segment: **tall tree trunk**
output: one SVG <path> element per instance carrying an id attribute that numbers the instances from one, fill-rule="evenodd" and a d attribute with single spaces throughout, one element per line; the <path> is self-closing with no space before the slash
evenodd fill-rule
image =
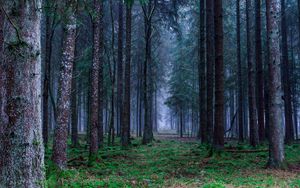
<path id="1" fill-rule="evenodd" d="M 268 46 L 270 54 L 269 69 L 269 78 L 270 112 L 270 122 L 269 133 L 270 131 L 269 140 L 270 145 L 269 148 L 269 157 L 268 166 L 272 168 L 278 168 L 282 167 L 284 160 L 284 141 L 283 130 L 282 123 L 283 125 L 282 112 L 282 91 L 280 65 L 281 54 L 280 49 L 280 17 L 281 11 L 280 0 L 267 0 L 266 3 L 268 15 L 267 20 L 267 36 L 269 39 L 269 46 Z"/>
<path id="2" fill-rule="evenodd" d="M 99 13 L 98 11 L 99 17 L 99 42 L 99 52 L 100 56 L 99 63 L 99 74 L 98 72 L 99 80 L 99 117 L 98 136 L 98 142 L 99 146 L 103 146 L 104 137 L 103 128 L 103 119 L 104 99 L 104 4 L 102 0 L 99 0 Z"/>
<path id="3" fill-rule="evenodd" d="M 297 86 L 297 76 L 296 65 L 294 53 L 294 49 L 293 44 L 294 40 L 293 29 L 290 29 L 290 35 L 291 39 L 290 40 L 290 44 L 292 60 L 292 67 L 291 71 L 292 75 L 292 89 L 291 87 L 292 93 L 293 111 L 293 116 L 295 132 L 296 140 L 298 140 L 298 112 L 297 101 L 298 103 L 297 94 L 297 90 L 296 92 Z"/>
<path id="4" fill-rule="evenodd" d="M 80 91 L 78 87 L 77 89 L 77 80 L 76 76 L 77 72 L 76 62 L 75 61 L 73 67 L 72 82 L 72 87 L 71 104 L 71 140 L 73 148 L 78 146 L 78 103 L 77 105 L 78 99 L 78 92 Z"/>
<path id="5" fill-rule="evenodd" d="M 206 81 L 207 92 L 206 97 L 207 95 L 207 119 L 206 117 L 207 123 L 207 139 L 210 144 L 212 144 L 213 138 L 213 124 L 214 112 L 213 108 L 214 90 L 214 52 L 214 10 L 213 12 L 214 6 L 213 1 L 209 0 L 207 0 L 206 3 L 206 56 L 207 76 Z"/>
<path id="6" fill-rule="evenodd" d="M 93 42 L 94 40 L 93 47 L 93 53 L 92 74 L 92 78 L 91 99 L 91 122 L 90 153 L 90 160 L 95 160 L 97 155 L 98 149 L 98 143 L 99 121 L 99 90 L 100 92 L 99 85 L 99 70 L 101 62 L 100 63 L 101 58 L 100 47 L 100 24 L 101 14 L 100 16 L 101 9 L 101 5 L 100 0 L 95 0 L 94 3 L 94 9 L 97 14 L 93 21 L 93 35 L 94 33 Z"/>
<path id="7" fill-rule="evenodd" d="M 237 26 L 236 24 L 237 30 L 237 58 L 238 76 L 238 111 L 239 135 L 239 142 L 243 142 L 244 140 L 244 129 L 243 131 L 244 123 L 244 114 L 243 116 L 244 112 L 243 98 L 244 100 L 243 94 L 243 90 L 242 71 L 241 52 L 241 29 L 240 7 L 240 0 L 236 0 L 236 6 L 237 18 L 236 16 L 237 22 Z"/>
<path id="8" fill-rule="evenodd" d="M 151 113 L 152 107 L 150 104 L 152 103 L 151 90 L 149 82 L 149 76 L 151 71 L 152 55 L 151 48 L 152 42 L 151 37 L 152 39 L 152 22 L 153 14 L 157 5 L 157 0 L 150 0 L 147 5 L 142 5 L 144 15 L 145 33 L 145 58 L 143 74 L 144 78 L 143 80 L 144 92 L 144 125 L 143 144 L 147 144 L 151 142 L 153 139 L 153 135 L 151 117 Z"/>
<path id="9" fill-rule="evenodd" d="M 224 74 L 223 51 L 223 21 L 222 0 L 215 0 L 214 5 L 214 17 L 215 39 L 215 92 L 215 119 L 214 136 L 213 143 L 214 149 L 218 150 L 222 150 L 224 147 Z"/>
<path id="10" fill-rule="evenodd" d="M 249 112 L 250 134 L 250 142 L 251 146 L 256 147 L 259 143 L 258 127 L 257 122 L 257 111 L 255 94 L 255 74 L 254 49 L 253 41 L 254 37 L 254 33 L 252 29 L 254 25 L 253 14 L 253 0 L 247 0 L 246 3 L 246 8 L 247 30 L 247 50 L 248 72 L 248 99 Z"/>
<path id="11" fill-rule="evenodd" d="M 51 63 L 52 45 L 52 38 L 53 34 L 52 31 L 52 27 L 50 15 L 46 15 L 46 40 L 45 59 L 44 72 L 43 91 L 43 139 L 45 147 L 47 147 L 48 142 L 48 138 L 49 130 L 48 132 L 49 126 L 49 99 L 50 77 L 51 68 L 50 63 Z M 46 6 L 49 7 L 51 6 L 49 2 L 47 1 L 45 2 Z"/>
<path id="12" fill-rule="evenodd" d="M 123 124 L 122 110 L 123 102 L 123 74 L 124 76 L 123 69 L 123 43 L 124 25 L 124 21 L 123 11 L 124 7 L 123 4 L 123 0 L 119 0 L 119 10 L 118 27 L 119 25 L 118 32 L 118 62 L 117 71 L 118 69 L 117 78 L 118 78 L 117 83 L 117 135 L 120 136 L 121 131 Z"/>
<path id="13" fill-rule="evenodd" d="M 208 143 L 207 128 L 207 120 L 206 99 L 206 75 L 205 66 L 206 68 L 205 61 L 205 6 L 205 2 L 204 0 L 200 0 L 200 27 L 199 48 L 199 61 L 198 65 L 199 79 L 199 97 L 200 103 L 199 101 L 200 119 L 200 123 L 199 127 L 201 127 L 199 130 L 198 137 L 200 137 L 202 143 Z"/>
<path id="14" fill-rule="evenodd" d="M 5 99 L 6 93 L 6 87 L 5 89 L 6 79 L 5 70 L 3 54 L 4 40 L 4 26 L 5 14 L 1 8 L 0 10 L 0 133 L 1 135 L 4 127 L 5 126 L 1 126 L 6 124 L 7 118 L 5 110 L 6 102 L 6 97 Z M 3 6 L 1 3 L 0 6 Z"/>
<path id="15" fill-rule="evenodd" d="M 124 120 L 122 124 L 122 139 L 121 137 L 122 146 L 128 146 L 130 142 L 130 125 L 131 107 L 130 109 L 131 101 L 131 95 L 130 91 L 131 87 L 131 41 L 132 13 L 132 6 L 129 2 L 126 6 L 126 54 L 125 75 L 125 88 L 124 99 L 123 114 L 123 118 Z"/>
<path id="16" fill-rule="evenodd" d="M 255 0 L 255 47 L 256 73 L 256 88 L 257 108 L 257 112 L 259 135 L 259 141 L 262 142 L 265 140 L 265 127 L 264 120 L 265 122 L 264 113 L 264 82 L 263 71 L 262 54 L 262 50 L 261 29 L 261 0 Z"/>
<path id="17" fill-rule="evenodd" d="M 270 42 L 270 38 L 266 36 L 266 57 L 264 67 L 265 71 L 264 82 L 264 91 L 265 109 L 265 136 L 269 141 L 269 136 L 270 118 L 270 108 L 269 85 L 269 70 L 270 54 L 270 50 L 269 46 Z M 270 17 L 270 12 L 266 10 L 265 12 L 266 12 L 265 15 L 266 19 Z M 270 25 L 268 24 L 266 24 L 266 29 L 267 31 L 270 30 Z M 268 2 L 266 0 L 266 9 L 267 9 Z"/>
<path id="18" fill-rule="evenodd" d="M 288 57 L 288 53 L 287 34 L 287 28 L 286 19 L 285 0 L 281 0 L 281 24 L 282 44 L 282 69 L 284 97 L 284 104 L 285 124 L 285 142 L 289 144 L 291 144 L 294 139 L 293 119 L 292 116 L 292 106 L 291 91 L 290 70 L 290 65 Z"/>
<path id="19" fill-rule="evenodd" d="M 74 58 L 75 49 L 76 29 L 76 22 L 75 9 L 77 2 L 76 0 L 67 0 L 69 10 L 66 10 L 67 14 L 65 20 L 64 30 L 63 49 L 62 48 L 63 53 L 61 65 L 61 69 L 59 81 L 57 105 L 57 126 L 55 127 L 52 160 L 60 169 L 66 168 L 67 158 L 67 148 L 68 126 L 70 114 L 71 90 L 72 81 L 72 77 Z"/>
<path id="20" fill-rule="evenodd" d="M 42 134 L 42 111 L 41 107 L 42 103 L 41 82 L 41 33 L 40 29 L 41 25 L 41 14 L 42 0 L 33 1 L 3 1 L 1 7 L 6 13 L 8 20 L 7 26 L 4 28 L 5 36 L 5 45 L 2 62 L 1 63 L 5 68 L 7 79 L 4 86 L 7 92 L 4 100 L 9 101 L 3 108 L 8 118 L 6 122 L 1 122 L 0 143 L 0 183 L 1 187 L 25 187 L 36 188 L 41 187 L 40 182 L 44 182 L 44 150 Z M 0 42 L 3 39 L 1 35 Z"/>

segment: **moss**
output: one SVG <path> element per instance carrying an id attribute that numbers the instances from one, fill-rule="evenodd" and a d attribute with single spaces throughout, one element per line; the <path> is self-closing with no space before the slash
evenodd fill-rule
<path id="1" fill-rule="evenodd" d="M 89 165 L 88 147 L 82 144 L 81 147 L 69 149 L 68 154 L 69 159 L 77 159 L 68 164 L 70 169 L 62 172 L 53 167 L 49 160 L 51 153 L 51 144 L 46 153 L 47 171 L 47 179 L 48 187 L 152 187 L 237 187 L 299 187 L 300 175 L 291 171 L 275 171 L 264 169 L 268 159 L 267 152 L 255 153 L 231 153 L 223 152 L 219 155 L 215 155 L 212 157 L 207 157 L 209 152 L 205 146 L 198 143 L 185 143 L 174 141 L 169 141 L 153 142 L 151 147 L 144 145 L 140 145 L 140 140 L 136 139 L 132 141 L 137 145 L 124 149 L 119 145 L 108 147 L 104 144 L 97 157 L 103 159 L 99 161 L 97 160 L 91 165 Z M 300 151 L 298 145 L 294 145 L 286 147 L 286 161 L 290 164 L 298 165 L 300 159 Z M 250 148 L 246 145 L 241 145 L 241 150 Z"/>

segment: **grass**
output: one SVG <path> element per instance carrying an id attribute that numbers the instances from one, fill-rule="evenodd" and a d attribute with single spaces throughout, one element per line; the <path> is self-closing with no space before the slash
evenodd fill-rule
<path id="1" fill-rule="evenodd" d="M 151 144 L 145 146 L 139 144 L 141 140 L 133 140 L 133 146 L 127 149 L 123 149 L 119 146 L 109 147 L 102 148 L 99 153 L 100 159 L 92 165 L 88 165 L 88 149 L 84 147 L 68 150 L 68 158 L 72 161 L 68 163 L 68 170 L 64 171 L 58 171 L 54 169 L 49 158 L 52 150 L 48 150 L 46 156 L 47 181 L 48 187 L 106 187 L 110 188 L 129 187 L 203 187 L 207 188 L 236 187 L 300 187 L 300 175 L 297 169 L 300 165 L 300 145 L 286 146 L 286 160 L 295 169 L 279 170 L 269 170 L 264 168 L 268 157 L 268 152 L 250 153 L 223 153 L 219 156 L 208 158 L 208 152 L 205 147 L 196 142 L 162 141 L 157 141 Z M 240 149 L 244 149 L 248 147 L 243 145 Z"/>

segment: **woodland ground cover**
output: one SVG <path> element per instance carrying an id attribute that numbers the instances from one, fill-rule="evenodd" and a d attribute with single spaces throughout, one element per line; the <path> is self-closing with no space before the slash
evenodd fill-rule
<path id="1" fill-rule="evenodd" d="M 265 169 L 268 157 L 268 153 L 265 149 L 267 145 L 255 149 L 261 152 L 249 152 L 253 149 L 246 145 L 238 145 L 233 142 L 227 145 L 227 148 L 234 152 L 225 152 L 218 156 L 208 157 L 209 153 L 206 147 L 195 141 L 160 139 L 151 144 L 145 145 L 140 145 L 140 139 L 134 139 L 130 148 L 124 149 L 119 145 L 102 148 L 99 153 L 100 158 L 92 164 L 88 163 L 87 147 L 83 146 L 78 148 L 69 149 L 68 154 L 68 170 L 60 172 L 54 168 L 49 159 L 51 155 L 51 147 L 47 151 L 46 163 L 47 175 L 47 183 L 49 187 L 107 187 L 111 188 L 124 187 L 204 187 L 208 188 L 213 187 L 300 187 L 300 144 L 286 146 L 286 155 L 287 165 L 286 170 L 271 170 Z"/>

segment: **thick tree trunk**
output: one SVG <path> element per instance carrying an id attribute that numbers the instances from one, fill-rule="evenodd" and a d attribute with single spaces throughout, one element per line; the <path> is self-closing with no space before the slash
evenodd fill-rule
<path id="1" fill-rule="evenodd" d="M 214 111 L 213 101 L 214 97 L 214 46 L 214 12 L 213 10 L 214 6 L 213 1 L 209 0 L 207 0 L 206 3 L 206 56 L 207 76 L 206 81 L 207 92 L 206 97 L 207 95 L 207 106 L 206 104 L 207 110 L 207 137 L 208 143 L 212 144 L 213 138 L 213 131 Z"/>
<path id="2" fill-rule="evenodd" d="M 63 42 L 63 53 L 61 65 L 61 69 L 59 81 L 57 105 L 57 125 L 55 129 L 54 135 L 54 139 L 52 159 L 55 164 L 61 169 L 66 168 L 67 158 L 67 148 L 68 126 L 70 114 L 71 93 L 72 77 L 74 58 L 75 48 L 76 28 L 76 24 L 75 9 L 77 1 L 75 0 L 68 0 L 68 4 L 69 10 L 65 11 L 67 12 L 65 23 L 65 30 Z"/>
<path id="3" fill-rule="evenodd" d="M 265 122 L 264 113 L 264 82 L 263 71 L 262 54 L 262 50 L 261 29 L 261 0 L 255 0 L 255 48 L 256 74 L 256 88 L 257 108 L 257 112 L 259 135 L 259 141 L 262 142 L 265 140 L 265 127 L 264 120 Z"/>
<path id="4" fill-rule="evenodd" d="M 214 5 L 214 16 L 215 38 L 215 91 L 215 117 L 214 136 L 213 143 L 214 149 L 218 150 L 222 150 L 224 147 L 224 74 L 223 51 L 223 21 L 222 0 L 215 0 Z"/>
<path id="5" fill-rule="evenodd" d="M 243 98 L 244 100 L 243 94 L 243 90 L 242 71 L 241 52 L 241 31 L 240 26 L 241 28 L 240 11 L 240 0 L 237 0 L 236 2 L 236 6 L 237 18 L 236 16 L 237 22 L 237 26 L 236 24 L 237 30 L 237 58 L 238 76 L 238 110 L 239 136 L 239 142 L 243 142 L 244 140 L 244 129 L 243 131 L 244 123 L 244 111 Z"/>
<path id="6" fill-rule="evenodd" d="M 130 125 L 131 107 L 130 109 L 131 101 L 131 95 L 130 91 L 131 87 L 131 35 L 132 9 L 132 5 L 127 3 L 126 8 L 126 54 L 125 75 L 125 88 L 124 99 L 123 114 L 123 118 L 124 120 L 122 124 L 122 136 L 121 138 L 122 146 L 128 146 L 130 142 Z"/>
<path id="7" fill-rule="evenodd" d="M 40 183 L 44 181 L 44 150 L 42 134 L 42 113 L 41 104 L 42 100 L 41 85 L 41 43 L 40 41 L 41 33 L 40 29 L 41 25 L 41 14 L 42 0 L 33 1 L 4 1 L 1 7 L 2 10 L 5 10 L 10 20 L 5 28 L 5 45 L 3 57 L 1 64 L 6 67 L 6 81 L 4 86 L 7 90 L 4 100 L 8 101 L 3 108 L 8 118 L 6 122 L 1 121 L 0 144 L 0 183 L 1 187 L 28 187 L 33 188 L 42 187 Z M 3 39 L 1 35 L 0 42 Z"/>
<path id="8" fill-rule="evenodd" d="M 281 11 L 280 0 L 267 0 L 266 3 L 268 15 L 267 20 L 267 36 L 269 39 L 269 46 L 268 46 L 270 54 L 269 69 L 269 79 L 270 113 L 270 124 L 269 133 L 270 131 L 269 140 L 270 145 L 269 148 L 269 157 L 268 166 L 272 168 L 278 168 L 282 167 L 284 160 L 284 144 L 282 111 L 282 91 L 280 65 L 281 54 L 280 49 L 280 19 Z"/>
<path id="9" fill-rule="evenodd" d="M 252 29 L 254 25 L 253 8 L 253 0 L 247 0 L 246 3 L 246 8 L 247 30 L 247 50 L 248 72 L 248 100 L 249 112 L 250 134 L 250 142 L 251 146 L 256 147 L 259 143 L 258 127 L 257 122 L 257 111 L 255 93 L 256 95 L 255 88 L 255 74 L 254 49 L 253 41 L 254 37 L 254 33 Z"/>
<path id="10" fill-rule="evenodd" d="M 282 44 L 282 67 L 281 65 L 282 71 L 282 76 L 283 80 L 282 85 L 283 83 L 284 99 L 284 104 L 285 124 L 285 142 L 289 144 L 291 144 L 294 139 L 293 119 L 292 110 L 291 88 L 290 73 L 290 65 L 288 57 L 288 52 L 287 35 L 287 31 L 286 16 L 285 11 L 286 13 L 285 6 L 285 0 L 281 0 L 281 24 Z"/>
<path id="11" fill-rule="evenodd" d="M 207 120 L 206 99 L 206 73 L 205 66 L 206 68 L 205 61 L 205 6 L 205 2 L 204 0 L 200 0 L 200 27 L 199 48 L 199 61 L 198 65 L 199 79 L 199 98 L 200 102 L 199 103 L 200 117 L 200 121 L 198 137 L 200 137 L 202 143 L 208 143 L 207 130 Z"/>

